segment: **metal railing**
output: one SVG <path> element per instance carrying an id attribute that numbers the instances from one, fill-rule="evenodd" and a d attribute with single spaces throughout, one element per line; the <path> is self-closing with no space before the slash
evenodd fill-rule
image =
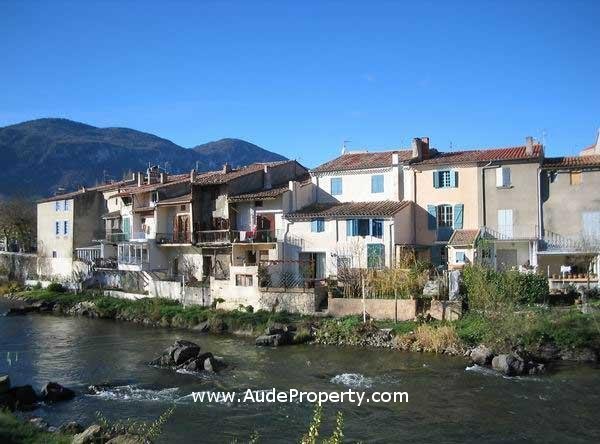
<path id="1" fill-rule="evenodd" d="M 122 242 L 130 240 L 131 235 L 129 234 L 131 233 L 115 232 L 106 232 L 105 235 L 105 240 L 115 243 Z"/>
<path id="2" fill-rule="evenodd" d="M 535 225 L 501 225 L 494 229 L 487 226 L 482 227 L 483 233 L 488 239 L 503 240 L 523 240 L 538 239 L 538 227 Z"/>
<path id="3" fill-rule="evenodd" d="M 189 231 L 180 231 L 182 232 L 160 233 L 156 233 L 156 244 L 190 244 L 192 241 L 192 233 Z"/>
<path id="4" fill-rule="evenodd" d="M 240 243 L 251 243 L 278 242 L 277 230 L 270 229 L 268 230 L 255 230 L 251 231 L 239 230 L 205 230 L 196 232 L 196 242 L 203 244 L 217 244 Z"/>
<path id="5" fill-rule="evenodd" d="M 542 243 L 542 249 L 549 251 L 562 251 L 585 252 L 600 252 L 600 233 L 581 233 L 574 235 L 563 235 L 547 230 L 543 230 Z"/>

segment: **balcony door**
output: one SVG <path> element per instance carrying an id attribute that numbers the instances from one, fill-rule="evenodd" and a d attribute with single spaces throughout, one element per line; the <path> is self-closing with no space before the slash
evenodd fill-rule
<path id="1" fill-rule="evenodd" d="M 190 222 L 189 215 L 178 215 L 174 217 L 173 227 L 174 225 L 174 230 L 173 236 L 175 241 L 182 242 L 187 242 L 188 239 L 190 239 Z"/>
<path id="2" fill-rule="evenodd" d="M 513 237 L 513 209 L 502 209 L 498 211 L 498 232 L 505 238 L 509 239 Z"/>

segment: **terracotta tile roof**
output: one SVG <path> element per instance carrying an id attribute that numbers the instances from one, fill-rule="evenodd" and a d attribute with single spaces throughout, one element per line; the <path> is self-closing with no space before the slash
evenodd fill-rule
<path id="1" fill-rule="evenodd" d="M 189 193 L 184 195 L 167 199 L 160 200 L 157 202 L 157 206 L 165 206 L 183 204 L 191 203 L 192 197 L 191 193 Z"/>
<path id="2" fill-rule="evenodd" d="M 233 195 L 228 197 L 229 202 L 238 202 L 260 200 L 271 200 L 276 198 L 280 196 L 289 190 L 289 185 L 278 187 L 267 190 L 263 190 L 255 192 Z"/>
<path id="3" fill-rule="evenodd" d="M 447 245 L 454 246 L 469 246 L 474 244 L 479 234 L 480 230 L 478 229 L 462 229 L 454 231 Z"/>
<path id="4" fill-rule="evenodd" d="M 547 169 L 572 168 L 600 167 L 600 155 L 586 155 L 582 156 L 571 156 L 563 157 L 545 158 L 543 163 L 542 168 Z"/>
<path id="5" fill-rule="evenodd" d="M 410 160 L 412 156 L 412 150 L 391 150 L 393 151 L 373 152 L 352 152 L 344 154 L 313 169 L 313 173 L 353 170 L 388 167 L 392 166 L 392 153 L 398 153 L 400 162 L 404 162 Z"/>
<path id="6" fill-rule="evenodd" d="M 155 208 L 156 207 L 148 206 L 146 207 L 142 207 L 134 208 L 133 211 L 135 213 L 142 213 L 153 212 Z"/>
<path id="7" fill-rule="evenodd" d="M 412 163 L 413 166 L 445 165 L 468 164 L 496 161 L 513 160 L 532 160 L 540 158 L 542 151 L 542 146 L 538 144 L 533 146 L 533 155 L 527 155 L 525 146 L 499 148 L 483 149 L 449 152 L 445 153 L 441 152 L 431 151 L 432 157 L 428 159 Z"/>
<path id="8" fill-rule="evenodd" d="M 171 186 L 177 184 L 183 183 L 190 180 L 189 174 L 182 174 L 178 175 L 169 175 L 164 183 L 159 182 L 150 184 L 144 184 L 138 187 L 137 184 L 131 185 L 120 189 L 118 193 L 111 197 L 121 197 L 150 192 L 154 191 L 161 188 Z"/>
<path id="9" fill-rule="evenodd" d="M 234 169 L 229 172 L 225 173 L 221 170 L 212 171 L 198 175 L 193 183 L 201 185 L 214 185 L 225 184 L 235 179 L 264 169 L 265 166 L 275 166 L 294 161 L 287 160 L 285 161 L 263 163 L 254 163 L 250 165 L 236 169 Z"/>
<path id="10" fill-rule="evenodd" d="M 408 207 L 411 203 L 407 201 L 377 201 L 373 202 L 347 202 L 325 203 L 318 203 L 312 204 L 285 216 L 288 219 L 303 219 L 316 217 L 331 218 L 370 217 L 391 217 L 406 207 Z"/>
<path id="11" fill-rule="evenodd" d="M 123 186 L 127 186 L 135 182 L 131 179 L 105 184 L 100 185 L 92 187 L 87 187 L 71 192 L 53 196 L 38 201 L 38 203 L 52 202 L 53 201 L 69 199 L 82 195 L 88 192 L 102 192 L 117 189 Z"/>

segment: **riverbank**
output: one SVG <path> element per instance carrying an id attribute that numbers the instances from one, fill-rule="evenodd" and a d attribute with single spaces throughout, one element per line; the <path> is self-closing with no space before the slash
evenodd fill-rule
<path id="1" fill-rule="evenodd" d="M 596 312 L 585 314 L 576 309 L 556 308 L 527 308 L 520 311 L 482 314 L 470 312 L 457 321 L 407 321 L 395 323 L 390 321 L 375 321 L 363 323 L 360 317 L 352 316 L 336 319 L 301 315 L 279 312 L 254 311 L 241 307 L 237 310 L 229 311 L 197 306 L 184 307 L 176 301 L 157 298 L 145 298 L 137 300 L 120 299 L 92 291 L 75 294 L 66 292 L 37 289 L 9 294 L 4 297 L 34 305 L 39 310 L 56 314 L 127 321 L 154 327 L 187 329 L 216 334 L 228 333 L 247 336 L 259 336 L 274 325 L 287 325 L 295 328 L 294 343 L 308 342 L 325 345 L 369 347 L 381 347 L 408 351 L 469 356 L 475 347 L 484 345 L 495 354 L 517 352 L 535 361 L 548 362 L 559 360 L 586 362 L 597 362 L 600 354 L 600 315 Z"/>
<path id="2" fill-rule="evenodd" d="M 7 443 L 49 444 L 70 444 L 74 436 L 66 434 L 45 431 L 38 426 L 31 422 L 22 420 L 9 412 L 0 411 L 0 442 Z"/>

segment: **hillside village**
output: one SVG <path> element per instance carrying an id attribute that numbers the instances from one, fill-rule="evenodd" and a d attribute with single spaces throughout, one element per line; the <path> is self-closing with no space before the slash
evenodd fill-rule
<path id="1" fill-rule="evenodd" d="M 437 151 L 426 136 L 413 139 L 411 148 L 378 152 L 349 151 L 311 170 L 293 160 L 254 164 L 235 169 L 226 164 L 218 171 L 172 175 L 154 166 L 127 179 L 50 197 L 38 203 L 38 254 L 36 279 L 104 288 L 127 297 L 146 294 L 206 305 L 217 300 L 220 308 L 231 309 L 250 305 L 257 309 L 280 309 L 310 313 L 326 308 L 332 280 L 341 285 L 350 270 L 375 270 L 394 267 L 406 256 L 432 264 L 432 276 L 442 283 L 432 290 L 441 299 L 453 298 L 451 274 L 469 264 L 480 264 L 495 270 L 515 270 L 547 276 L 551 291 L 598 285 L 600 242 L 600 137 L 575 157 L 545 157 L 544 146 L 529 136 L 521 146 L 446 152 Z M 363 309 L 340 309 L 339 314 L 350 314 Z"/>

